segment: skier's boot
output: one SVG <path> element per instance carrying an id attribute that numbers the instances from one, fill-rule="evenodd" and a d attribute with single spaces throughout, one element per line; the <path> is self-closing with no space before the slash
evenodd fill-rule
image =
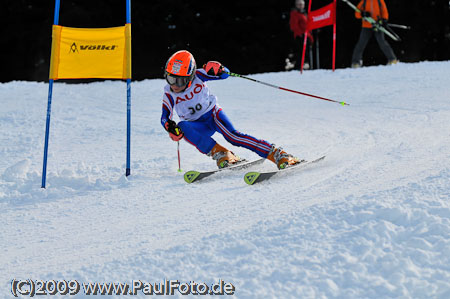
<path id="1" fill-rule="evenodd" d="M 277 148 L 273 145 L 271 151 L 267 157 L 267 159 L 273 162 L 277 165 L 278 169 L 284 169 L 289 166 L 297 164 L 304 161 L 305 160 L 301 160 L 298 158 L 286 153 L 287 152 L 283 151 L 281 147 Z"/>
<path id="2" fill-rule="evenodd" d="M 387 64 L 389 65 L 393 65 L 398 63 L 400 61 L 396 59 L 392 59 L 394 60 L 389 60 Z"/>
<path id="3" fill-rule="evenodd" d="M 239 162 L 240 158 L 230 151 L 223 147 L 217 143 L 216 144 L 213 148 L 208 155 L 212 157 L 216 161 L 217 165 L 219 168 L 223 168 L 228 167 L 228 166 Z"/>
<path id="4" fill-rule="evenodd" d="M 358 68 L 362 67 L 363 63 L 363 61 L 361 60 L 353 62 L 352 61 L 351 67 L 354 68 Z"/>

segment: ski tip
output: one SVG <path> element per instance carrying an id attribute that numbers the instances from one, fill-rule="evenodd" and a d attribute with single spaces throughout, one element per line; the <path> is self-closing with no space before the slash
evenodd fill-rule
<path id="1" fill-rule="evenodd" d="M 326 155 L 324 155 L 316 159 L 317 162 L 322 160 L 326 158 Z"/>
<path id="2" fill-rule="evenodd" d="M 260 173 L 258 172 L 247 172 L 244 177 L 244 181 L 249 185 L 253 185 L 257 180 L 260 175 Z"/>
<path id="3" fill-rule="evenodd" d="M 185 182 L 190 183 L 194 182 L 200 174 L 200 172 L 196 171 L 189 171 L 184 174 L 184 178 Z"/>

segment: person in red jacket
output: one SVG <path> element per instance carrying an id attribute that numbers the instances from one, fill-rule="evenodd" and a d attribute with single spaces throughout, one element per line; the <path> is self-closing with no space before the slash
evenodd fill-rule
<path id="1" fill-rule="evenodd" d="M 380 48 L 388 60 L 388 64 L 396 64 L 398 61 L 392 49 L 389 44 L 385 39 L 383 32 L 377 30 L 372 26 L 373 25 L 362 18 L 365 17 L 371 17 L 382 25 L 386 24 L 389 16 L 387 8 L 384 0 L 362 0 L 357 6 L 361 12 L 355 12 L 355 17 L 362 20 L 362 27 L 359 39 L 354 49 L 352 57 L 352 67 L 354 68 L 361 67 L 363 63 L 362 57 L 365 48 L 373 33 L 374 34 Z"/>
<path id="2" fill-rule="evenodd" d="M 304 0 L 295 0 L 295 7 L 291 10 L 290 15 L 290 21 L 289 19 L 290 28 L 293 33 L 293 42 L 291 51 L 294 52 L 289 55 L 289 57 L 294 59 L 293 63 L 285 61 L 292 64 L 287 64 L 286 69 L 288 70 L 293 68 L 300 69 L 301 61 L 301 49 L 303 48 L 304 34 L 306 33 L 309 40 L 310 44 L 314 41 L 313 37 L 310 32 L 306 31 L 307 25 L 307 16 L 305 12 L 305 4 Z M 308 70 L 309 66 L 306 62 L 304 68 Z"/>

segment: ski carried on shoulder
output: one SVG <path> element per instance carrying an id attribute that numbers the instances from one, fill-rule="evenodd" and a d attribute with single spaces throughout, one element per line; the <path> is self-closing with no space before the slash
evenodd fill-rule
<path id="1" fill-rule="evenodd" d="M 277 170 L 268 172 L 250 172 L 246 173 L 244 177 L 244 181 L 248 184 L 251 185 L 264 181 L 268 180 L 274 176 L 281 173 L 290 172 L 301 169 L 310 164 L 316 163 L 323 160 L 326 156 L 322 156 L 318 158 L 310 161 L 304 161 L 281 170 Z"/>
<path id="2" fill-rule="evenodd" d="M 209 171 L 202 171 L 204 172 L 192 170 L 185 173 L 184 176 L 184 180 L 188 183 L 192 183 L 201 180 L 214 174 L 222 171 L 229 170 L 237 170 L 244 169 L 251 166 L 256 165 L 263 163 L 266 159 L 262 158 L 252 161 L 248 161 L 244 159 L 237 163 L 227 167 L 213 170 Z"/>

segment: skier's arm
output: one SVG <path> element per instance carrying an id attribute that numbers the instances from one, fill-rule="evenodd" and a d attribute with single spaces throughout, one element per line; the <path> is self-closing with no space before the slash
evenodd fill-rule
<path id="1" fill-rule="evenodd" d="M 196 75 L 200 80 L 204 81 L 217 80 L 225 79 L 230 76 L 229 75 L 229 69 L 223 66 L 220 62 L 214 61 L 209 61 L 208 63 L 204 64 L 203 68 L 199 69 L 196 71 Z"/>
<path id="2" fill-rule="evenodd" d="M 297 24 L 297 20 L 296 15 L 294 10 L 291 10 L 289 24 L 290 24 L 290 28 L 292 32 L 296 33 Z"/>
<path id="3" fill-rule="evenodd" d="M 174 101 L 171 95 L 167 93 L 163 96 L 162 112 L 161 119 L 161 125 L 165 128 L 166 123 L 167 121 L 172 119 L 173 117 L 173 111 Z"/>
<path id="4" fill-rule="evenodd" d="M 355 10 L 355 16 L 357 19 L 361 19 L 362 17 L 361 13 Z M 362 11 L 363 1 L 361 1 L 357 6 L 358 10 L 361 11 Z"/>
<path id="5" fill-rule="evenodd" d="M 165 123 L 169 120 L 170 120 L 170 113 L 166 106 L 163 104 L 162 110 L 161 121 L 162 126 L 165 127 Z"/>
<path id="6" fill-rule="evenodd" d="M 381 18 L 387 21 L 389 19 L 389 15 L 388 10 L 384 1 L 382 0 L 381 1 L 381 6 L 383 6 L 379 9 L 381 9 Z"/>
<path id="7" fill-rule="evenodd" d="M 169 134 L 170 138 L 174 141 L 178 141 L 182 139 L 184 137 L 184 133 L 182 132 L 180 128 L 175 121 L 172 120 L 173 115 L 173 111 L 174 101 L 171 95 L 167 93 L 164 96 L 163 100 L 161 120 L 161 123 L 164 128 Z"/>

